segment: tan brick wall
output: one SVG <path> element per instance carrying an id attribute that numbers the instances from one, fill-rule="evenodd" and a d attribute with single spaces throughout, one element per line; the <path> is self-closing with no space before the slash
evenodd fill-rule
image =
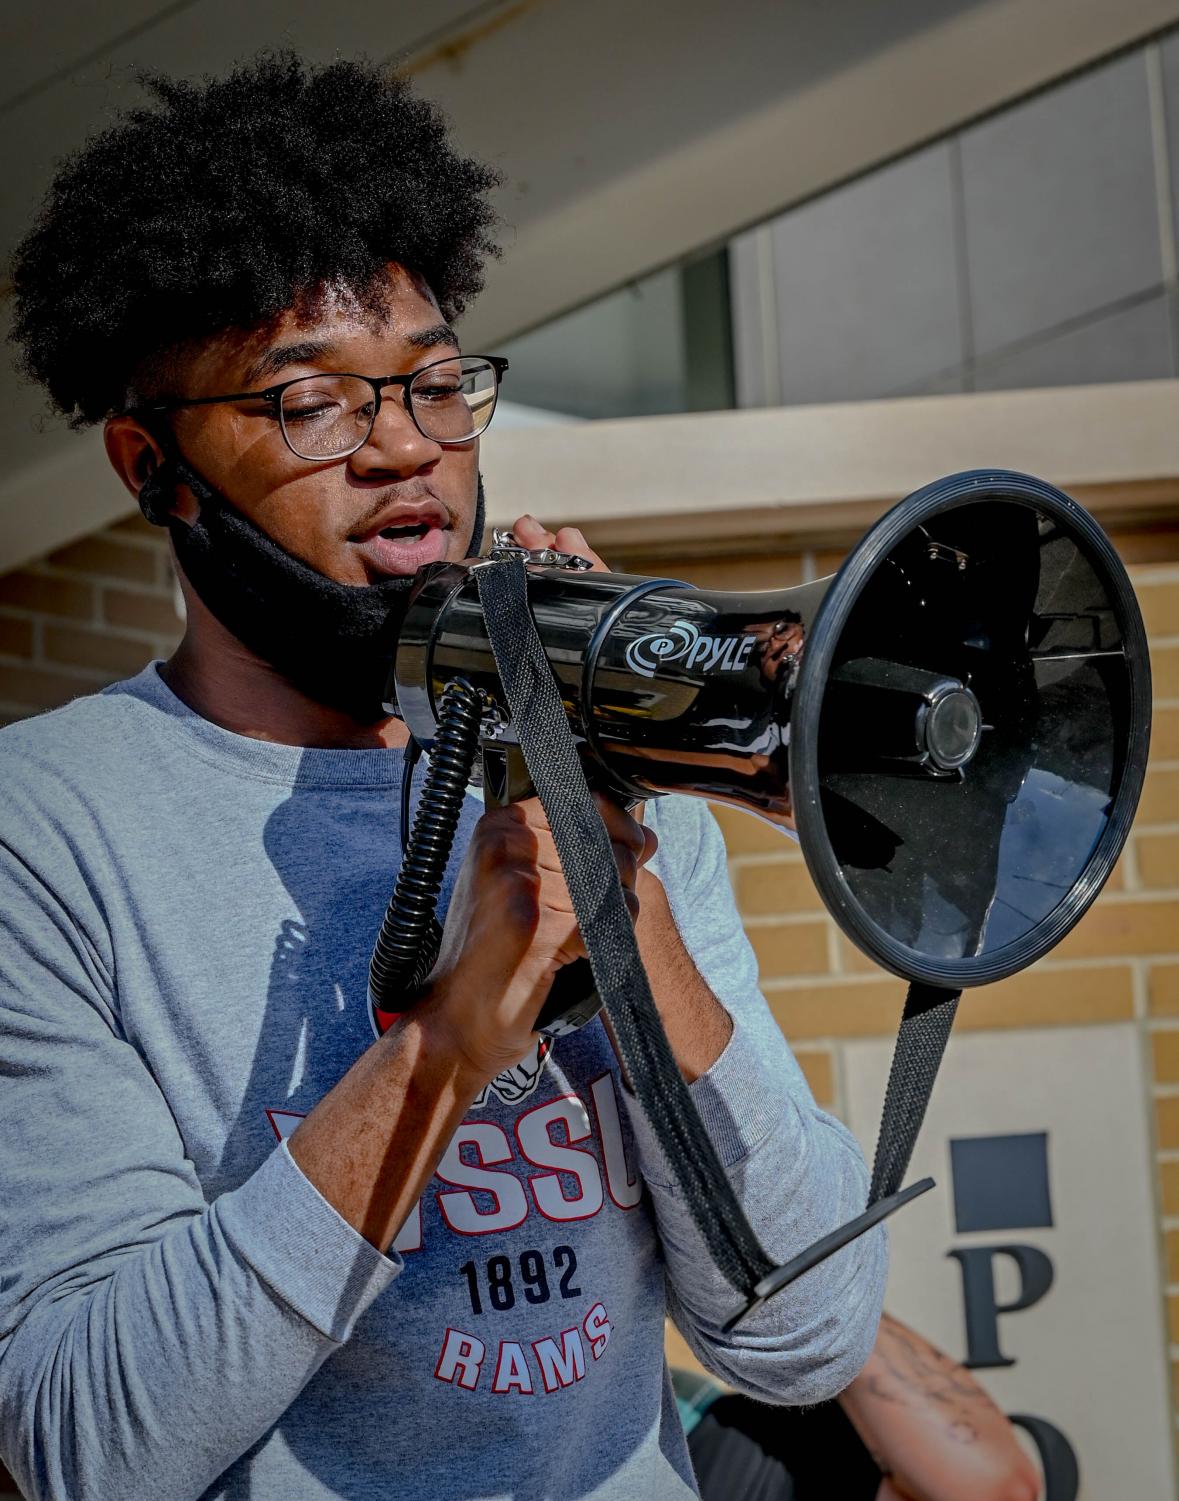
<path id="1" fill-rule="evenodd" d="M 182 628 L 175 609 L 174 587 L 165 534 L 134 515 L 96 534 L 58 550 L 20 570 L 0 577 L 0 723 L 53 707 L 138 671 L 149 659 L 169 654 Z"/>

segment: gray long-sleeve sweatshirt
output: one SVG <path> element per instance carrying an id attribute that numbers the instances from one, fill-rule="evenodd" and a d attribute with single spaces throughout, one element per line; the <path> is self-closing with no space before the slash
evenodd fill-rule
<path id="1" fill-rule="evenodd" d="M 368 954 L 396 873 L 401 752 L 298 749 L 232 735 L 186 709 L 151 667 L 131 681 L 0 734 L 0 1453 L 32 1501 L 362 1501 L 529 1501 L 692 1496 L 696 1491 L 662 1356 L 662 1318 L 669 1309 L 702 1360 L 729 1382 L 774 1402 L 810 1403 L 842 1389 L 868 1357 L 885 1280 L 883 1234 L 865 1236 L 769 1304 L 729 1339 L 719 1332 L 736 1296 L 710 1264 L 638 1106 L 628 1095 L 600 1020 L 501 1076 L 473 1105 L 392 1250 L 383 1256 L 341 1218 L 297 1168 L 282 1141 L 373 1040 L 365 997 Z M 662 844 L 655 862 L 689 953 L 736 1023 L 724 1054 L 690 1090 L 764 1245 L 782 1259 L 863 1207 L 866 1174 L 854 1140 L 815 1103 L 757 988 L 756 966 L 734 909 L 719 832 L 702 802 L 670 797 L 648 806 Z M 451 875 L 481 808 L 468 799 Z"/>

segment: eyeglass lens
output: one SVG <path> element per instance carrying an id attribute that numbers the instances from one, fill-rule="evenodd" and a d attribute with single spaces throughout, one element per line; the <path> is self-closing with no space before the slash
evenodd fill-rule
<path id="1" fill-rule="evenodd" d="M 375 413 L 372 385 L 356 375 L 321 374 L 295 381 L 283 391 L 280 409 L 281 425 L 288 445 L 297 456 L 309 459 L 327 459 L 356 451 L 372 431 Z M 437 362 L 420 370 L 409 386 L 411 408 L 417 425 L 426 436 L 443 443 L 467 442 L 484 431 L 493 414 L 497 395 L 496 369 L 482 358 L 465 356 Z"/>

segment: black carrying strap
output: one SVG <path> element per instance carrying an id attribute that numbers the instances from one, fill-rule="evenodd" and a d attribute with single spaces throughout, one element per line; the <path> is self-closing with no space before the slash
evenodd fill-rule
<path id="1" fill-rule="evenodd" d="M 899 1192 L 951 1026 L 959 994 L 918 985 L 910 987 L 889 1078 L 868 1205 L 864 1212 L 778 1267 L 762 1248 L 715 1154 L 668 1043 L 639 954 L 607 832 L 591 796 L 556 683 L 529 607 L 524 560 L 517 556 L 490 560 L 473 568 L 495 661 L 528 771 L 548 819 L 595 980 L 635 1092 L 667 1158 L 688 1209 L 720 1271 L 746 1301 L 725 1326 L 726 1333 L 764 1301 L 934 1184 L 929 1177 Z"/>
<path id="2" fill-rule="evenodd" d="M 747 1297 L 774 1266 L 747 1220 L 701 1122 L 668 1043 L 639 954 L 608 835 L 590 793 L 551 669 L 528 606 L 524 560 L 513 557 L 477 565 L 474 570 L 492 649 L 523 756 L 551 828 L 597 987 L 610 1018 L 630 1081 L 677 1178 L 688 1209 L 722 1275 Z"/>
<path id="3" fill-rule="evenodd" d="M 907 1169 L 952 1026 L 961 992 L 942 989 L 914 982 L 909 988 L 892 1060 L 877 1143 L 868 1202 L 871 1206 L 896 1193 Z"/>

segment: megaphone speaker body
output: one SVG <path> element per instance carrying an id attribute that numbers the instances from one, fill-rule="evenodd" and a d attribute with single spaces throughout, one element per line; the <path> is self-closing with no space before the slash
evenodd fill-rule
<path id="1" fill-rule="evenodd" d="M 1150 687 L 1145 635 L 1126 571 L 1098 524 L 1068 496 L 1037 479 L 1001 471 L 974 471 L 935 482 L 894 507 L 855 547 L 836 576 L 790 589 L 747 593 L 701 590 L 676 580 L 530 567 L 528 600 L 591 784 L 630 801 L 676 791 L 737 805 L 797 834 L 817 889 L 843 930 L 870 957 L 904 979 L 954 989 L 994 981 L 1025 967 L 1057 943 L 1094 900 L 1124 844 L 1141 789 L 1149 741 Z M 431 745 L 441 692 L 460 676 L 484 695 L 484 766 L 510 767 L 513 733 L 469 562 L 423 569 L 403 621 L 387 699 L 421 744 Z M 502 796 L 528 790 L 506 770 Z"/>

